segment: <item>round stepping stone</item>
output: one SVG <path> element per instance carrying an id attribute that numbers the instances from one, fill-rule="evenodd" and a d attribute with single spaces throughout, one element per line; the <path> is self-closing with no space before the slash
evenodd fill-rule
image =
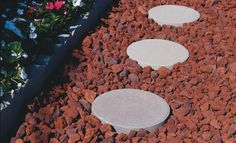
<path id="1" fill-rule="evenodd" d="M 189 23 L 198 20 L 200 16 L 199 12 L 191 8 L 183 6 L 175 5 L 162 5 L 153 8 L 149 10 L 148 15 L 149 13 L 149 18 L 154 20 L 154 21 L 160 25 L 169 25 L 176 26 L 181 26 L 185 23 Z"/>
<path id="2" fill-rule="evenodd" d="M 188 59 L 189 55 L 189 53 L 187 49 L 183 46 L 177 43 L 168 40 L 154 39 L 145 39 L 147 40 L 143 40 L 132 43 L 127 49 L 127 53 L 129 57 L 130 58 L 138 62 L 138 64 L 142 66 L 142 67 L 149 66 L 156 70 L 163 66 L 168 68 L 171 69 L 173 65 L 179 62 L 183 62 Z"/>
<path id="3" fill-rule="evenodd" d="M 98 117 L 103 123 L 107 123 L 112 125 L 116 131 L 116 132 L 120 133 L 122 132 L 128 134 L 132 129 L 137 131 L 142 128 L 152 132 L 164 123 L 170 112 L 170 108 L 164 99 L 157 95 L 146 91 L 134 89 L 118 89 L 120 90 L 115 90 L 107 92 L 101 95 L 96 98 L 92 105 L 92 114 Z"/>

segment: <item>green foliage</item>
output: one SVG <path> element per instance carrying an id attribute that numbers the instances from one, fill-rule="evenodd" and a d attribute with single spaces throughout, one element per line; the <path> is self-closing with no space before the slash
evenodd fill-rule
<path id="1" fill-rule="evenodd" d="M 0 75 L 1 81 L 1 92 L 5 93 L 9 94 L 14 89 L 18 89 L 26 82 L 27 78 L 27 77 L 24 72 L 24 69 L 22 68 L 26 55 L 23 50 L 21 46 L 21 43 L 15 41 L 10 43 L 6 45 L 5 44 L 1 44 L 1 71 Z"/>

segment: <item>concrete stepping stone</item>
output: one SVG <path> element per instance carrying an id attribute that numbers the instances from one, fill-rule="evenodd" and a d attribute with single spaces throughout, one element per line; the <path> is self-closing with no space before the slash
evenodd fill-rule
<path id="1" fill-rule="evenodd" d="M 145 39 L 147 40 L 143 40 L 132 43 L 127 49 L 127 53 L 129 57 L 130 58 L 138 62 L 139 65 L 143 67 L 147 66 L 151 66 L 152 68 L 156 70 L 163 66 L 168 68 L 171 69 L 173 65 L 179 62 L 183 62 L 188 59 L 189 55 L 189 53 L 187 49 L 183 46 L 177 43 L 168 40 L 156 39 Z"/>
<path id="2" fill-rule="evenodd" d="M 154 20 L 154 21 L 160 25 L 166 25 L 177 26 L 175 27 L 181 26 L 185 23 L 189 23 L 195 21 L 197 21 L 200 17 L 200 13 L 197 11 L 191 8 L 183 6 L 177 5 L 162 5 L 150 9 L 148 12 L 149 18 Z"/>
<path id="3" fill-rule="evenodd" d="M 116 132 L 120 133 L 122 132 L 128 134 L 132 129 L 137 131 L 142 128 L 152 132 L 163 124 L 169 115 L 170 111 L 169 106 L 164 99 L 157 95 L 150 92 L 145 91 L 136 89 L 118 89 L 120 90 L 115 90 L 107 92 L 101 95 L 96 98 L 92 105 L 92 114 L 99 118 L 103 123 L 107 123 L 112 125 L 116 131 Z"/>

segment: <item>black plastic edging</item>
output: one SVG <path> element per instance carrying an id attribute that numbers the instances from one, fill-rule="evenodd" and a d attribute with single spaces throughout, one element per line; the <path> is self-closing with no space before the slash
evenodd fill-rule
<path id="1" fill-rule="evenodd" d="M 91 31 L 99 24 L 99 20 L 112 5 L 115 0 L 96 0 L 94 5 L 91 9 L 89 13 L 88 19 L 84 20 L 80 18 L 75 24 L 80 24 L 81 26 L 76 29 L 73 36 L 69 37 L 66 43 L 59 47 L 52 56 L 47 66 L 39 70 L 36 75 L 29 80 L 24 88 L 20 90 L 18 94 L 14 98 L 11 104 L 6 108 L 1 111 L 0 116 L 1 114 L 0 138 L 0 142 L 10 142 L 10 138 L 16 134 L 16 130 L 18 129 L 20 124 L 22 123 L 21 119 L 24 115 L 24 112 L 26 108 L 26 104 L 33 100 L 40 92 L 56 70 L 60 67 L 65 59 L 72 51 L 75 47 L 81 44 L 83 40 L 89 33 Z"/>

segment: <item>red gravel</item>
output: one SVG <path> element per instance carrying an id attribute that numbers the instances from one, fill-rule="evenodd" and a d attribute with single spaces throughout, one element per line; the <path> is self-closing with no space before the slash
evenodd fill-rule
<path id="1" fill-rule="evenodd" d="M 77 59 L 79 64 L 76 66 L 68 65 L 66 71 L 71 81 L 62 85 L 55 86 L 49 94 L 51 96 L 45 99 L 46 104 L 38 110 L 33 106 L 37 104 L 37 100 L 30 106 L 31 112 L 25 117 L 25 121 L 20 127 L 12 142 L 20 143 L 29 141 L 33 143 L 42 142 L 44 143 L 49 142 L 53 143 L 64 142 L 74 143 L 79 141 L 86 142 L 98 142 L 102 141 L 107 143 L 114 142 L 169 142 L 212 142 L 216 143 L 224 142 L 231 143 L 236 142 L 236 34 L 236 1 L 234 0 L 196 0 L 192 1 L 180 0 L 142 0 L 121 0 L 119 7 L 114 7 L 108 18 L 103 20 L 108 26 L 101 26 L 92 34 L 84 39 L 82 50 L 78 49 L 74 51 L 73 56 Z M 153 133 L 149 133 L 145 130 L 141 130 L 137 132 L 131 131 L 128 135 L 115 133 L 111 126 L 106 124 L 102 125 L 98 119 L 91 115 L 91 104 L 96 96 L 111 89 L 124 88 L 129 88 L 131 87 L 146 90 L 157 94 L 163 97 L 171 106 L 172 112 L 166 124 Z M 129 44 L 139 39 L 155 38 L 170 39 L 180 43 L 186 47 L 190 53 L 189 59 L 184 63 L 174 65 L 171 71 L 165 68 L 155 71 L 148 67 L 142 69 L 138 64 L 127 57 L 126 50 Z M 177 4 L 192 7 L 200 12 L 201 17 L 197 22 L 186 24 L 182 27 L 177 28 L 168 26 L 161 27 L 147 18 L 147 10 L 152 7 L 161 4 Z"/>

